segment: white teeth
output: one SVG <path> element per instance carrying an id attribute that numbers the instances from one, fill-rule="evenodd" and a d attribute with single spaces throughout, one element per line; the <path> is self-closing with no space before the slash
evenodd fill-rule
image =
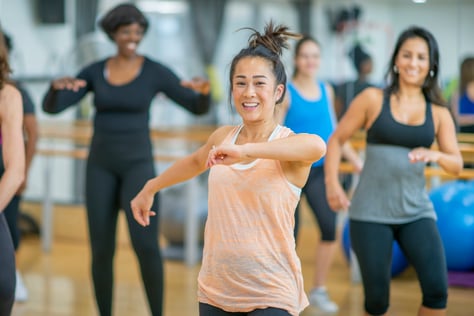
<path id="1" fill-rule="evenodd" d="M 128 49 L 136 49 L 137 45 L 136 43 L 128 43 L 127 46 Z"/>
<path id="2" fill-rule="evenodd" d="M 243 103 L 243 106 L 246 107 L 255 107 L 259 104 L 257 103 Z"/>

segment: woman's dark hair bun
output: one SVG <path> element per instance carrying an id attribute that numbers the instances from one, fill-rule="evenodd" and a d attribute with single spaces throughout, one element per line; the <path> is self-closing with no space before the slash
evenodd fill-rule
<path id="1" fill-rule="evenodd" d="M 249 48 L 257 48 L 258 46 L 262 46 L 273 53 L 281 57 L 284 49 L 288 48 L 288 39 L 291 38 L 297 39 L 301 37 L 301 35 L 297 33 L 290 32 L 288 27 L 284 25 L 275 25 L 273 21 L 271 21 L 265 26 L 263 34 L 252 28 L 245 28 L 253 31 L 248 40 L 249 44 Z"/>

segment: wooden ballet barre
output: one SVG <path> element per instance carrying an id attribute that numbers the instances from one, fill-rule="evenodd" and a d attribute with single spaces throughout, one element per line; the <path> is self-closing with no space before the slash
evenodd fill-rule
<path id="1" fill-rule="evenodd" d="M 426 166 L 425 169 L 425 176 L 429 178 L 429 177 L 433 177 L 438 176 L 445 178 L 457 179 L 461 179 L 465 180 L 474 179 L 474 169 L 469 168 L 465 168 L 457 175 L 450 174 L 446 172 L 440 168 Z M 340 173 L 355 173 L 355 169 L 351 163 L 347 162 L 341 162 L 339 169 Z"/>
<path id="2" fill-rule="evenodd" d="M 92 125 L 88 122 L 78 121 L 74 123 L 41 123 L 39 129 L 41 139 L 56 139 L 71 140 L 78 144 L 88 144 L 92 138 L 93 130 Z M 173 139 L 177 139 L 194 142 L 204 143 L 215 129 L 218 127 L 214 125 L 195 125 L 197 126 L 177 127 L 151 128 L 150 133 L 151 140 Z"/>
<path id="3" fill-rule="evenodd" d="M 472 133 L 459 133 L 458 132 L 457 137 L 458 142 L 463 143 L 467 143 L 474 144 L 474 134 Z"/>
<path id="4" fill-rule="evenodd" d="M 44 122 L 39 124 L 40 130 L 40 137 L 44 139 L 59 139 L 75 141 L 78 144 L 87 145 L 90 141 L 93 131 L 91 122 L 86 120 L 80 120 L 72 122 L 60 122 L 46 123 Z M 177 139 L 191 142 L 204 143 L 213 131 L 217 129 L 218 125 L 194 125 L 192 126 L 182 126 L 151 128 L 150 133 L 151 140 Z M 474 135 L 467 133 L 457 133 L 457 139 L 462 151 L 472 155 L 474 160 Z M 365 148 L 366 144 L 366 132 L 362 130 L 356 132 L 350 141 L 354 149 L 361 150 Z"/>
<path id="5" fill-rule="evenodd" d="M 44 156 L 58 156 L 71 158 L 76 159 L 86 159 L 88 154 L 88 150 L 83 148 L 78 148 L 74 149 L 38 149 L 36 150 L 36 154 Z"/>
<path id="6" fill-rule="evenodd" d="M 50 252 L 52 246 L 53 232 L 53 218 L 54 212 L 52 194 L 52 160 L 48 158 L 57 157 L 63 157 L 82 160 L 87 159 L 89 150 L 84 148 L 58 149 L 41 148 L 37 149 L 37 155 L 42 155 L 46 157 L 44 171 L 44 190 L 42 212 L 42 224 L 41 237 L 42 247 L 45 252 Z M 191 266 L 196 264 L 199 260 L 197 231 L 198 232 L 197 206 L 196 199 L 200 198 L 196 195 L 197 189 L 197 184 L 196 180 L 192 179 L 188 181 L 187 199 L 188 199 L 186 232 L 185 241 L 185 260 L 187 264 Z M 155 161 L 166 162 L 173 162 L 183 157 L 183 155 L 171 155 L 158 153 L 153 156 Z"/>
<path id="7" fill-rule="evenodd" d="M 64 157 L 82 160 L 87 159 L 89 151 L 85 148 L 76 148 L 74 149 L 39 149 L 35 152 L 39 155 L 46 156 L 53 156 Z M 183 157 L 182 155 L 174 155 L 158 154 L 153 155 L 155 161 L 172 162 L 177 160 Z"/>

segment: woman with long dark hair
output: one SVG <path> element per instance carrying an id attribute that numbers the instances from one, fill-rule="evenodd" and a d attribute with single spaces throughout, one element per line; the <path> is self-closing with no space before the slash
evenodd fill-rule
<path id="1" fill-rule="evenodd" d="M 453 119 L 441 96 L 438 84 L 439 66 L 439 50 L 434 36 L 424 28 L 410 27 L 401 33 L 396 43 L 387 73 L 388 85 L 385 89 L 367 88 L 355 98 L 329 141 L 325 167 L 326 173 L 327 197 L 332 208 L 336 210 L 349 208 L 351 245 L 356 255 L 360 267 L 365 297 L 365 310 L 367 315 L 386 315 L 389 305 L 391 270 L 391 259 L 393 240 L 397 241 L 406 257 L 417 273 L 423 296 L 418 315 L 425 316 L 446 315 L 447 297 L 447 270 L 444 250 L 435 221 L 436 217 L 433 206 L 426 191 L 424 170 L 426 163 L 436 163 L 444 170 L 452 174 L 458 173 L 462 168 L 462 158 L 458 147 Z M 367 143 L 364 166 L 358 184 L 350 203 L 338 180 L 338 168 L 341 156 L 341 146 L 360 128 L 366 129 Z M 436 140 L 437 150 L 431 147 Z"/>

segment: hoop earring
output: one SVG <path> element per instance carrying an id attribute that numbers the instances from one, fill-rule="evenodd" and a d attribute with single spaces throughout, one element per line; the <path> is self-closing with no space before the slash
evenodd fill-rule
<path id="1" fill-rule="evenodd" d="M 395 65 L 393 65 L 393 72 L 397 74 L 398 74 L 399 71 L 397 66 Z"/>

